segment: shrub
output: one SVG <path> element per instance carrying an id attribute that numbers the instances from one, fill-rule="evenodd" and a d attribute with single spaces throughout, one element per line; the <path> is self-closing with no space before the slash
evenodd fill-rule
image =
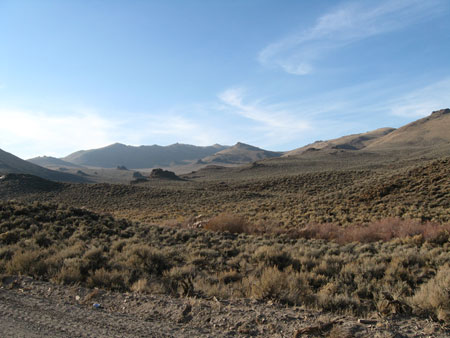
<path id="1" fill-rule="evenodd" d="M 266 267 L 262 272 L 261 276 L 253 281 L 249 281 L 250 287 L 250 296 L 257 299 L 265 300 L 269 299 L 274 300 L 285 300 L 287 297 L 288 288 L 286 278 L 286 274 L 281 271 L 275 267 Z"/>
<path id="2" fill-rule="evenodd" d="M 450 266 L 447 265 L 440 268 L 435 277 L 431 279 L 420 287 L 420 288 L 410 300 L 411 305 L 416 312 L 423 315 L 430 315 L 433 317 L 447 322 L 450 321 Z"/>
<path id="3" fill-rule="evenodd" d="M 149 292 L 149 284 L 147 279 L 146 278 L 142 278 L 133 283 L 130 289 L 131 289 L 131 291 L 139 293 L 145 293 Z"/>
<path id="4" fill-rule="evenodd" d="M 9 245 L 14 244 L 18 242 L 20 238 L 20 230 L 13 230 L 5 232 L 1 234 L 0 235 L 0 243 L 4 244 L 5 245 Z"/>
<path id="5" fill-rule="evenodd" d="M 279 270 L 283 270 L 289 266 L 293 266 L 295 269 L 299 269 L 300 264 L 298 260 L 293 259 L 290 254 L 276 247 L 270 246 L 260 246 L 255 252 L 253 256 L 259 262 L 263 263 L 266 267 L 271 267 L 276 266 Z"/>
<path id="6" fill-rule="evenodd" d="M 191 265 L 181 267 L 174 267 L 168 271 L 165 272 L 163 276 L 163 285 L 167 293 L 168 293 L 174 296 L 192 296 L 194 293 L 194 287 L 193 280 L 196 274 L 196 268 Z"/>
<path id="7" fill-rule="evenodd" d="M 264 300 L 271 300 L 278 301 L 289 304 L 299 304 L 304 303 L 308 304 L 312 303 L 314 298 L 311 294 L 305 278 L 300 274 L 295 272 L 291 267 L 281 271 L 275 267 L 265 267 L 262 271 L 260 276 L 252 276 L 243 279 L 243 286 L 247 291 L 247 296 L 257 299 Z"/>
<path id="8" fill-rule="evenodd" d="M 87 283 L 88 286 L 94 288 L 92 287 L 106 288 L 116 290 L 126 290 L 122 272 L 115 270 L 109 271 L 103 268 L 97 270 L 88 278 Z"/>
<path id="9" fill-rule="evenodd" d="M 47 248 L 48 247 L 52 244 L 53 241 L 44 233 L 40 233 L 35 236 L 35 243 L 41 247 Z"/>
<path id="10" fill-rule="evenodd" d="M 82 268 L 83 272 L 85 272 L 91 270 L 93 271 L 102 268 L 106 263 L 106 258 L 103 254 L 103 250 L 100 248 L 93 248 L 85 252 L 82 258 L 82 263 L 83 267 Z"/>
<path id="11" fill-rule="evenodd" d="M 140 272 L 141 273 L 145 273 L 149 275 L 156 275 L 161 276 L 165 270 L 172 268 L 170 262 L 167 256 L 163 254 L 160 250 L 153 248 L 147 245 L 141 244 L 143 245 L 133 245 L 124 249 L 125 252 L 126 250 L 127 260 L 124 264 L 127 267 Z"/>
<path id="12" fill-rule="evenodd" d="M 244 233 L 248 232 L 249 228 L 249 224 L 243 217 L 236 215 L 224 213 L 209 220 L 207 224 L 204 227 L 205 229 L 215 231 L 219 231 L 223 232 L 227 231 L 231 233 Z"/>
<path id="13" fill-rule="evenodd" d="M 6 271 L 11 274 L 19 274 L 30 275 L 38 278 L 42 276 L 46 275 L 47 270 L 47 266 L 41 256 L 42 256 L 40 252 L 34 251 L 26 251 L 24 252 L 19 252 L 15 253 L 10 262 L 7 263 L 6 267 Z"/>
<path id="14" fill-rule="evenodd" d="M 56 273 L 52 280 L 57 283 L 64 284 L 72 284 L 81 283 L 84 279 L 81 273 L 80 268 L 81 264 L 79 260 L 73 259 L 67 259 L 62 267 L 58 273 Z"/>

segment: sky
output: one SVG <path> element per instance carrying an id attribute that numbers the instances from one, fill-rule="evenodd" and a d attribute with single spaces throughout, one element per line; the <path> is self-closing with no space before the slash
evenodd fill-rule
<path id="1" fill-rule="evenodd" d="M 121 0 L 0 0 L 0 148 L 25 159 L 42 155 L 62 157 L 78 150 L 102 147 L 117 142 L 132 145 L 168 145 L 176 142 L 199 145 L 247 143 L 270 150 L 291 150 L 318 140 L 324 140 L 385 127 L 399 127 L 439 109 L 450 107 L 450 0 L 307 1 L 287 0 Z"/>

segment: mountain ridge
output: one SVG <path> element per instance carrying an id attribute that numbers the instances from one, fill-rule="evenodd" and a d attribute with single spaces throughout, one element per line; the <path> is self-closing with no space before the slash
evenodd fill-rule
<path id="1" fill-rule="evenodd" d="M 197 170 L 206 165 L 212 165 L 235 166 L 278 157 L 301 156 L 309 156 L 314 153 L 325 156 L 338 152 L 350 152 L 354 153 L 373 152 L 381 154 L 387 151 L 393 151 L 400 154 L 406 150 L 425 153 L 429 151 L 446 154 L 450 148 L 450 108 L 433 111 L 430 115 L 397 128 L 384 127 L 363 133 L 347 135 L 337 138 L 323 141 L 319 141 L 285 152 L 268 151 L 239 141 L 233 146 L 225 146 L 217 144 L 206 147 L 177 143 L 168 146 L 152 145 L 131 146 L 120 143 L 115 143 L 102 148 L 78 151 L 60 159 L 49 158 L 49 157 L 30 159 L 30 161 L 53 169 L 57 163 L 68 167 L 72 163 L 74 167 L 79 166 L 112 169 L 122 166 L 132 169 L 163 168 L 174 170 L 179 173 Z M 49 164 L 44 162 L 53 162 Z"/>
<path id="2" fill-rule="evenodd" d="M 150 145 L 132 146 L 119 143 L 115 143 L 105 147 L 95 149 L 78 151 L 60 159 L 79 165 L 95 167 L 110 168 L 115 168 L 123 165 L 131 169 L 151 168 L 157 166 L 169 166 L 175 164 L 182 164 L 187 161 L 197 160 L 210 155 L 228 147 L 216 144 L 211 146 L 199 146 L 177 143 L 168 146 Z"/>

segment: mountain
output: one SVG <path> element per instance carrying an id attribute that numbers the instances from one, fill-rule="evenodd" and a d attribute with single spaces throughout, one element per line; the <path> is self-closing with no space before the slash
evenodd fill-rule
<path id="1" fill-rule="evenodd" d="M 58 158 L 46 156 L 41 156 L 33 158 L 27 160 L 27 161 L 40 166 L 48 168 L 68 167 L 69 168 L 83 168 L 83 167 L 70 162 L 64 161 Z"/>
<path id="2" fill-rule="evenodd" d="M 124 166 L 130 169 L 152 168 L 157 166 L 162 167 L 186 163 L 190 161 L 197 160 L 216 153 L 228 147 L 216 144 L 217 145 L 203 147 L 177 143 L 172 145 L 166 146 L 153 145 L 151 146 L 130 146 L 118 143 L 109 146 L 97 149 L 78 151 L 61 159 L 78 165 L 107 168 L 115 168 L 118 166 Z"/>
<path id="3" fill-rule="evenodd" d="M 435 147 L 446 146 L 450 145 L 450 109 L 441 109 L 443 110 L 433 111 L 431 115 L 408 124 L 396 130 L 391 133 L 372 142 L 366 149 L 371 151 L 378 150 L 405 149 L 411 149 Z"/>
<path id="4" fill-rule="evenodd" d="M 325 141 L 317 141 L 313 143 L 300 148 L 295 149 L 286 153 L 284 156 L 288 156 L 297 155 L 310 151 L 334 149 L 359 150 L 365 148 L 379 139 L 382 138 L 396 130 L 393 128 L 381 128 L 375 130 L 364 133 L 356 134 L 349 135 L 334 139 Z"/>
<path id="5" fill-rule="evenodd" d="M 21 159 L 14 155 L 4 151 L 0 149 L 0 173 L 1 175 L 13 173 L 16 174 L 27 174 L 37 176 L 46 179 L 54 181 L 69 182 L 86 182 L 85 178 L 70 174 L 66 173 L 63 173 L 47 169 L 37 165 Z"/>
<path id="6" fill-rule="evenodd" d="M 284 154 L 280 152 L 275 152 L 269 151 L 246 144 L 238 142 L 237 144 L 229 148 L 220 151 L 213 155 L 203 158 L 202 162 L 206 164 L 214 163 L 231 164 L 243 164 L 253 162 L 264 159 L 271 158 L 279 157 Z"/>

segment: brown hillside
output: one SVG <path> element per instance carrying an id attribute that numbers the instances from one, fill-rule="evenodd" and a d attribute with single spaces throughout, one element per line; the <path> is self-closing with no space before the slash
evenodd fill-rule
<path id="1" fill-rule="evenodd" d="M 381 138 L 396 130 L 393 128 L 381 128 L 369 132 L 349 135 L 334 139 L 325 141 L 318 141 L 300 148 L 295 149 L 286 153 L 284 156 L 298 155 L 308 151 L 320 150 L 325 149 L 336 149 L 355 150 L 359 150 L 366 147 Z"/>
<path id="2" fill-rule="evenodd" d="M 435 146 L 446 145 L 450 144 L 450 109 L 446 108 L 432 113 L 431 115 L 408 124 L 377 140 L 367 146 L 367 150 L 385 150 L 403 148 L 421 148 Z"/>

